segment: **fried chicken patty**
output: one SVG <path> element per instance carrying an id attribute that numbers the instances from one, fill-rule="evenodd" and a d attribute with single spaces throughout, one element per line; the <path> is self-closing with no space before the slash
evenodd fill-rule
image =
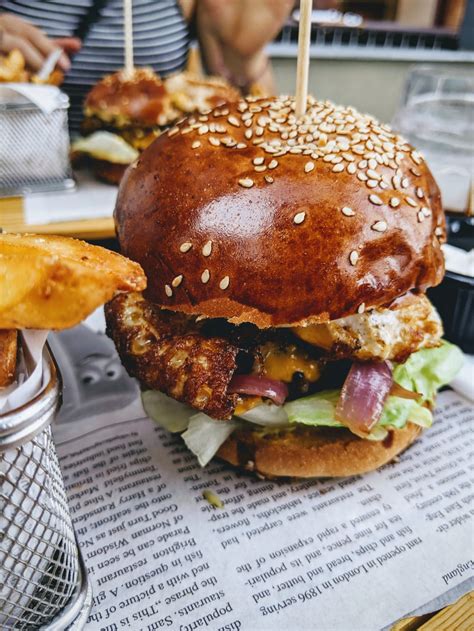
<path id="1" fill-rule="evenodd" d="M 313 383 L 319 381 L 322 370 L 330 380 L 334 380 L 334 371 L 329 370 L 331 363 L 338 359 L 377 360 L 389 359 L 400 362 L 418 349 L 437 345 L 442 334 L 440 318 L 426 297 L 416 295 L 397 309 L 380 309 L 330 322 L 326 324 L 293 329 L 285 328 L 261 330 L 253 325 L 234 326 L 223 320 L 193 318 L 181 313 L 165 310 L 143 298 L 142 294 L 133 293 L 119 296 L 106 305 L 107 332 L 114 340 L 123 363 L 130 375 L 136 377 L 147 387 L 161 391 L 218 419 L 230 419 L 240 401 L 238 395 L 227 393 L 234 372 L 261 375 L 289 383 L 290 399 L 306 394 Z M 344 377 L 342 368 L 337 370 L 339 380 Z M 331 382 L 328 387 L 339 385 Z"/>
<path id="2" fill-rule="evenodd" d="M 238 399 L 237 395 L 227 393 L 228 385 L 237 366 L 236 358 L 241 350 L 226 339 L 219 337 L 208 338 L 199 333 L 198 326 L 182 314 L 163 310 L 158 306 L 146 300 L 138 292 L 120 295 L 105 306 L 108 334 L 114 341 L 122 361 L 130 375 L 137 378 L 149 388 L 161 391 L 170 396 L 208 414 L 214 418 L 227 419 L 232 416 Z"/>
<path id="3" fill-rule="evenodd" d="M 411 296 L 407 305 L 396 309 L 377 309 L 321 324 L 293 328 L 294 333 L 303 340 L 325 350 L 334 358 L 349 358 L 363 361 L 376 360 L 391 360 L 402 363 L 414 352 L 422 348 L 436 347 L 443 333 L 441 320 L 435 309 L 425 295 Z"/>

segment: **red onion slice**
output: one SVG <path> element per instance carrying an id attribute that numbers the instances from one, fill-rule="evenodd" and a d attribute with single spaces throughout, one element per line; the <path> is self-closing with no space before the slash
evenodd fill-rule
<path id="1" fill-rule="evenodd" d="M 387 362 L 368 362 L 362 363 L 354 362 L 344 383 L 335 413 L 336 419 L 347 427 L 354 433 L 365 439 L 381 416 L 385 402 L 390 392 L 393 382 L 392 372 Z"/>
<path id="2" fill-rule="evenodd" d="M 228 393 L 236 393 L 263 397 L 271 399 L 275 404 L 279 405 L 283 404 L 288 395 L 288 389 L 285 383 L 277 380 L 255 375 L 235 375 L 230 382 L 228 389 Z"/>

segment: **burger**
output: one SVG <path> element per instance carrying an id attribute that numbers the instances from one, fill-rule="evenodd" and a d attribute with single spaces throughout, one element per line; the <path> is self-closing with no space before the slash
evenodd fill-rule
<path id="1" fill-rule="evenodd" d="M 216 78 L 203 78 L 190 73 L 179 73 L 163 81 L 151 68 L 136 68 L 131 76 L 122 70 L 104 77 L 94 86 L 85 99 L 82 129 L 83 136 L 74 143 L 72 149 L 76 164 L 82 160 L 90 164 L 98 178 L 117 185 L 125 170 L 152 141 L 186 114 L 212 108 L 229 100 L 238 100 L 239 95 L 226 81 Z"/>
<path id="2" fill-rule="evenodd" d="M 441 281 L 445 270 L 440 245 L 446 238 L 439 190 L 422 156 L 387 126 L 353 109 L 309 98 L 304 116 L 297 118 L 293 97 L 246 99 L 196 119 L 186 119 L 158 138 L 127 171 L 120 187 L 114 214 L 122 253 L 141 264 L 148 278 L 147 292 L 119 296 L 106 306 L 107 327 L 128 372 L 142 383 L 145 411 L 163 426 L 179 433 L 203 466 L 214 456 L 265 477 L 312 477 L 343 476 L 370 471 L 394 459 L 432 423 L 432 410 L 437 389 L 451 380 L 463 361 L 460 350 L 442 339 L 442 323 L 424 292 Z"/>
<path id="3" fill-rule="evenodd" d="M 171 100 L 162 81 L 151 68 L 136 68 L 131 75 L 123 70 L 104 76 L 91 90 L 86 97 L 84 104 L 84 119 L 82 125 L 83 138 L 79 138 L 72 146 L 73 155 L 77 161 L 85 158 L 99 178 L 111 183 L 118 183 L 128 165 L 132 163 L 143 149 L 147 146 L 168 126 L 180 116 L 172 105 Z"/>

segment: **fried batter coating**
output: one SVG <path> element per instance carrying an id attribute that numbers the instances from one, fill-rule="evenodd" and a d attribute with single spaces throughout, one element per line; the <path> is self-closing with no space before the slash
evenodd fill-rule
<path id="1" fill-rule="evenodd" d="M 14 379 L 17 359 L 17 330 L 0 330 L 0 388 L 6 387 L 12 383 Z"/>
<path id="2" fill-rule="evenodd" d="M 217 419 L 231 419 L 239 396 L 227 393 L 227 388 L 237 365 L 237 357 L 241 350 L 227 340 L 219 337 L 205 337 L 194 322 L 182 314 L 164 310 L 146 300 L 138 292 L 119 296 L 107 304 L 105 309 L 108 335 L 114 340 L 123 363 L 130 375 L 137 378 L 149 388 L 158 390 Z"/>
<path id="3" fill-rule="evenodd" d="M 378 309 L 321 324 L 293 328 L 294 333 L 300 338 L 325 350 L 335 358 L 351 358 L 363 361 L 388 359 L 398 362 L 403 362 L 414 352 L 420 349 L 437 346 L 443 333 L 441 321 L 438 314 L 426 296 L 412 296 L 410 303 L 397 309 Z"/>

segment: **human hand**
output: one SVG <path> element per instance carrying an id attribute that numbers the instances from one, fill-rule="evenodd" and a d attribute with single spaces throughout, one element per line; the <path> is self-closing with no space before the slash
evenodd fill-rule
<path id="1" fill-rule="evenodd" d="M 64 49 L 65 53 L 58 60 L 58 67 L 64 71 L 69 70 L 71 64 L 67 54 L 77 52 L 81 46 L 80 39 L 69 37 L 51 39 L 41 30 L 23 19 L 8 13 L 1 13 L 0 18 L 0 52 L 8 53 L 15 49 L 19 50 L 25 59 L 28 68 L 36 72 L 41 68 L 49 54 L 59 47 Z"/>

